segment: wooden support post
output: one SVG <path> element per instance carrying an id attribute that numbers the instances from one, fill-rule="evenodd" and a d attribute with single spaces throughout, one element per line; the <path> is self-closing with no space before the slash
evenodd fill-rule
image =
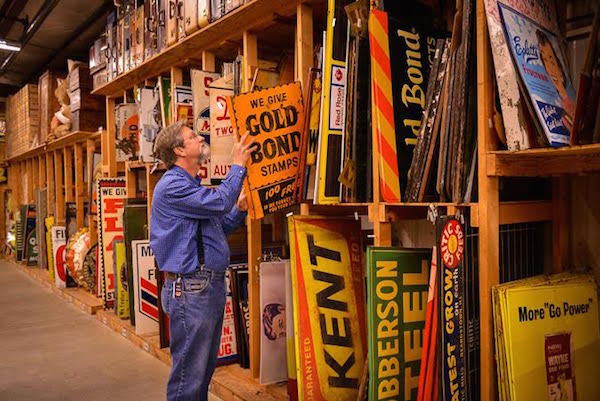
<path id="1" fill-rule="evenodd" d="M 258 66 L 257 39 L 256 35 L 251 33 L 248 31 L 244 31 L 243 36 L 243 70 L 244 81 L 242 84 L 243 91 L 248 91 L 250 90 L 254 74 L 254 72 Z"/>
<path id="2" fill-rule="evenodd" d="M 32 203 L 34 200 L 34 189 L 33 170 L 33 166 L 32 161 L 33 160 L 29 159 L 23 164 L 25 164 L 27 184 L 26 201 L 28 203 Z"/>
<path id="3" fill-rule="evenodd" d="M 552 228 L 552 238 L 553 260 L 552 272 L 557 273 L 561 272 L 567 268 L 570 260 L 570 245 L 571 243 L 569 226 L 570 222 L 569 214 L 571 209 L 570 200 L 570 187 L 568 177 L 564 177 L 553 178 L 553 198 L 552 207 L 553 211 Z"/>
<path id="4" fill-rule="evenodd" d="M 84 162 L 83 143 L 76 143 L 74 148 L 75 170 L 75 192 L 76 214 L 76 220 L 78 229 L 83 228 L 85 224 L 84 219 L 84 206 L 86 189 L 84 183 Z"/>
<path id="5" fill-rule="evenodd" d="M 479 292 L 480 306 L 480 341 L 481 351 L 480 355 L 481 391 L 479 399 L 492 401 L 497 400 L 498 396 L 496 368 L 494 353 L 494 334 L 491 288 L 499 283 L 499 207 L 498 178 L 488 176 L 487 163 L 478 163 L 479 201 Z M 478 127 L 478 160 L 486 160 L 487 152 L 494 149 L 493 133 L 490 128 L 490 123 L 492 116 L 494 95 L 490 46 L 483 0 L 477 0 L 477 105 Z"/>
<path id="6" fill-rule="evenodd" d="M 136 198 L 137 194 L 137 179 L 136 170 L 129 167 L 128 163 L 126 163 L 125 176 L 126 181 L 127 199 L 131 199 Z"/>
<path id="7" fill-rule="evenodd" d="M 108 177 L 117 177 L 116 144 L 115 110 L 115 98 L 110 97 L 106 97 L 107 128 L 102 135 L 103 140 L 102 145 L 102 157 L 105 176 L 107 172 Z"/>
<path id="8" fill-rule="evenodd" d="M 37 201 L 36 190 L 38 190 L 42 188 L 40 185 L 39 180 L 39 169 L 40 169 L 38 157 L 34 157 L 33 159 L 32 157 L 32 177 L 33 195 L 33 199 L 35 203 Z"/>
<path id="9" fill-rule="evenodd" d="M 296 25 L 296 59 L 297 57 L 295 77 L 301 82 L 303 88 L 306 87 L 308 74 L 309 69 L 313 66 L 313 20 L 312 7 L 309 5 L 298 0 L 297 3 L 297 12 L 296 16 L 297 20 Z"/>
<path id="10" fill-rule="evenodd" d="M 74 196 L 74 189 L 73 166 L 73 155 L 71 147 L 65 147 L 63 150 L 64 177 L 65 193 L 65 202 L 69 202 L 71 203 L 75 201 Z"/>
<path id="11" fill-rule="evenodd" d="M 0 242 L 4 244 L 7 238 L 6 227 L 5 212 L 6 208 L 5 199 L 5 195 L 8 183 L 0 185 Z"/>
<path id="12" fill-rule="evenodd" d="M 207 51 L 203 51 L 202 54 L 202 67 L 203 71 L 211 72 L 215 72 L 216 71 L 216 67 L 215 56 L 213 53 Z"/>
<path id="13" fill-rule="evenodd" d="M 46 169 L 47 181 L 47 207 L 48 215 L 55 216 L 55 182 L 54 175 L 55 177 L 54 164 L 54 157 L 53 152 L 47 152 L 45 156 Z"/>
<path id="14" fill-rule="evenodd" d="M 261 220 L 254 220 L 247 218 L 248 246 L 248 261 L 249 281 L 248 285 L 250 332 L 249 337 L 250 341 L 249 354 L 251 375 L 255 378 L 259 378 L 260 362 L 260 335 L 261 331 L 260 304 L 259 267 L 262 254 Z M 251 85 L 254 69 L 258 65 L 257 42 L 257 36 L 245 30 L 243 34 L 244 81 L 242 84 L 244 91 L 248 91 Z"/>
<path id="15" fill-rule="evenodd" d="M 45 155 L 41 155 L 39 156 L 38 157 L 38 166 L 39 170 L 38 175 L 38 185 L 39 189 L 46 188 L 47 184 L 46 179 L 46 160 Z"/>
<path id="16" fill-rule="evenodd" d="M 170 124 L 176 122 L 177 111 L 176 96 L 176 92 L 175 87 L 183 84 L 183 72 L 181 68 L 175 67 L 171 67 L 170 71 L 171 77 L 171 119 Z"/>
<path id="17" fill-rule="evenodd" d="M 147 218 L 148 224 L 148 235 L 150 234 L 149 229 L 150 231 L 151 206 L 152 204 L 153 192 L 155 187 L 160 177 L 156 174 L 150 174 L 151 169 L 151 165 L 146 165 L 146 174 L 147 196 L 147 212 L 148 220 Z"/>
<path id="18" fill-rule="evenodd" d="M 260 263 L 262 255 L 261 220 L 254 220 L 247 218 L 248 262 L 248 270 L 249 274 L 248 291 L 248 299 L 250 319 L 250 332 L 249 336 L 250 344 L 249 354 L 250 362 L 250 369 L 252 377 L 258 378 L 260 371 L 260 336 L 262 325 L 260 317 L 260 294 L 259 271 Z"/>
<path id="19" fill-rule="evenodd" d="M 62 156 L 62 151 L 58 150 L 55 150 L 54 153 L 55 197 L 55 221 L 57 225 L 65 225 L 65 206 L 64 185 L 64 181 L 63 172 L 64 172 Z"/>
<path id="20" fill-rule="evenodd" d="M 94 140 L 87 139 L 86 144 L 87 168 L 87 178 L 88 186 L 94 179 L 94 164 L 93 160 L 96 149 L 96 145 Z M 92 244 L 98 242 L 97 229 L 97 223 L 95 219 L 95 215 L 90 213 L 88 219 L 88 225 L 90 232 L 90 239 Z M 90 198 L 89 200 L 89 205 L 90 211 L 92 208 L 92 203 L 94 200 Z M 105 136 L 103 134 L 101 138 Z"/>

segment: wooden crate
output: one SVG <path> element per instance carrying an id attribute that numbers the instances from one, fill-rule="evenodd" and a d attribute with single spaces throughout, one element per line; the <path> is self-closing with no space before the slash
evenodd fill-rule
<path id="1" fill-rule="evenodd" d="M 32 84 L 28 84 L 16 93 L 8 98 L 6 115 L 7 119 L 6 148 L 7 158 L 12 158 L 29 150 L 33 141 L 37 138 L 40 120 L 38 98 L 38 85 Z"/>
<path id="2" fill-rule="evenodd" d="M 71 132 L 80 131 L 97 131 L 100 126 L 106 127 L 105 118 L 105 110 L 98 111 L 94 110 L 79 110 L 71 113 Z"/>
<path id="3" fill-rule="evenodd" d="M 93 82 L 92 77 L 90 73 L 90 69 L 86 66 L 82 65 L 79 65 L 70 72 L 69 77 L 69 89 L 70 93 L 71 93 L 78 89 L 83 89 L 87 91 L 91 91 L 93 87 Z"/>
<path id="4" fill-rule="evenodd" d="M 105 112 L 105 98 L 101 96 L 92 95 L 88 89 L 79 88 L 71 92 L 70 99 L 71 109 L 71 113 L 81 110 L 98 111 Z"/>
<path id="5" fill-rule="evenodd" d="M 38 91 L 40 114 L 39 144 L 44 144 L 47 140 L 50 130 L 50 124 L 55 112 L 59 111 L 61 107 L 54 93 L 57 87 L 57 78 L 65 79 L 65 75 L 49 70 L 40 76 L 38 84 Z"/>

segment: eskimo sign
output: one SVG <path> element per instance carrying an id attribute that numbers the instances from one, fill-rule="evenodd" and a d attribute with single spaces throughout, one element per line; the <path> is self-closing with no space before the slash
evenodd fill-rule
<path id="1" fill-rule="evenodd" d="M 114 239 L 123 239 L 123 218 L 124 200 L 126 197 L 126 184 L 124 179 L 110 178 L 103 178 L 98 180 L 98 199 L 100 207 L 99 219 L 101 223 L 99 240 L 100 250 L 100 263 L 102 274 L 99 276 L 102 281 L 103 298 L 105 307 L 111 307 L 114 303 L 114 273 L 112 272 L 114 260 L 114 252 L 112 245 Z"/>
<path id="2" fill-rule="evenodd" d="M 291 216 L 288 222 L 290 234 L 292 285 L 298 290 L 293 292 L 294 324 L 298 328 L 295 343 L 298 368 L 298 400 L 333 400 L 340 401 L 356 399 L 363 370 L 366 351 L 364 317 L 363 277 L 361 259 L 360 224 L 352 220 L 336 220 Z"/>
<path id="3" fill-rule="evenodd" d="M 294 192 L 299 163 L 299 153 L 304 120 L 304 111 L 300 82 L 290 84 L 236 96 L 232 101 L 235 123 L 239 133 L 248 131 L 251 137 L 256 141 L 257 145 L 252 153 L 248 168 L 248 177 L 245 183 L 245 188 L 251 195 L 251 217 L 258 218 L 288 207 L 296 203 Z"/>
<path id="4" fill-rule="evenodd" d="M 417 396 L 426 316 L 429 268 L 431 260 L 431 249 L 409 249 L 369 247 L 367 251 L 367 269 L 369 306 L 368 311 L 369 365 L 369 400 L 416 400 Z"/>

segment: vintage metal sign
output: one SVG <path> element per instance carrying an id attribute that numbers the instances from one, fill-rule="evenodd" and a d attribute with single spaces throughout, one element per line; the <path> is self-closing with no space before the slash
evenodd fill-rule
<path id="1" fill-rule="evenodd" d="M 213 81 L 209 88 L 210 114 L 210 144 L 211 148 L 210 179 L 224 179 L 227 175 L 231 166 L 231 152 L 234 141 L 234 136 L 231 118 L 231 112 L 228 107 L 227 101 L 227 97 L 233 95 L 233 74 Z"/>
<path id="2" fill-rule="evenodd" d="M 261 384 L 270 384 L 287 380 L 286 341 L 286 311 L 287 307 L 286 300 L 285 271 L 289 261 L 273 261 L 260 263 L 260 304 L 262 327 L 260 345 L 260 372 L 259 379 Z"/>
<path id="3" fill-rule="evenodd" d="M 142 88 L 140 91 L 139 116 L 139 126 L 140 130 L 139 141 L 139 157 L 142 162 L 150 163 L 155 161 L 153 154 L 154 141 L 161 128 L 161 123 L 160 94 L 157 88 Z"/>
<path id="4" fill-rule="evenodd" d="M 437 224 L 437 232 L 439 256 L 440 278 L 439 284 L 440 292 L 440 323 L 441 341 L 440 346 L 442 365 L 441 392 L 442 396 L 441 401 L 447 401 L 466 400 L 467 379 L 466 370 L 466 338 L 464 304 L 464 261 L 465 239 L 464 229 L 459 221 L 454 218 L 445 216 L 439 218 Z"/>
<path id="5" fill-rule="evenodd" d="M 238 360 L 238 344 L 236 335 L 235 318 L 231 285 L 231 269 L 227 269 L 225 277 L 225 285 L 226 299 L 225 303 L 220 345 L 218 355 L 217 364 L 221 365 L 233 363 Z"/>
<path id="6" fill-rule="evenodd" d="M 52 238 L 52 248 L 54 263 L 54 275 L 56 288 L 66 288 L 67 277 L 66 268 L 64 264 L 65 260 L 65 249 L 67 240 L 66 235 L 66 230 L 64 226 L 54 226 L 51 228 Z"/>
<path id="7" fill-rule="evenodd" d="M 113 272 L 114 250 L 112 246 L 113 239 L 123 239 L 123 217 L 124 201 L 126 197 L 126 183 L 124 178 L 100 178 L 98 182 L 99 215 L 100 227 L 99 233 L 100 259 L 100 270 L 99 277 L 101 293 L 99 294 L 103 300 L 105 308 L 113 307 L 114 302 L 114 294 L 115 278 Z"/>
<path id="8" fill-rule="evenodd" d="M 138 105 L 134 103 L 125 103 L 116 106 L 115 111 L 115 120 L 117 136 L 117 141 L 116 145 L 117 151 L 117 161 L 134 160 L 139 154 L 139 122 Z"/>
<path id="9" fill-rule="evenodd" d="M 299 154 L 304 122 L 304 111 L 301 86 L 299 82 L 289 84 L 236 96 L 232 101 L 235 122 L 240 134 L 247 131 L 257 144 L 252 154 L 248 166 L 248 174 L 245 183 L 245 188 L 250 197 L 249 213 L 251 217 L 257 219 L 297 203 L 294 194 L 299 163 Z"/>
<path id="10" fill-rule="evenodd" d="M 113 265 L 113 272 L 115 279 L 115 314 L 120 318 L 125 319 L 129 319 L 129 296 L 127 278 L 127 268 L 126 259 L 125 244 L 122 237 L 119 239 L 115 238 L 112 244 L 114 252 Z"/>
<path id="11" fill-rule="evenodd" d="M 149 240 L 135 240 L 131 242 L 133 262 L 134 288 L 134 302 L 136 334 L 140 335 L 151 334 L 155 334 L 159 331 L 158 322 L 158 299 L 157 284 L 155 275 L 154 254 L 149 244 Z"/>
<path id="12" fill-rule="evenodd" d="M 356 400 L 365 362 L 366 346 L 364 299 L 363 289 L 364 285 L 361 260 L 360 223 L 352 220 L 291 216 L 288 221 L 290 240 L 292 277 L 294 312 L 295 342 L 298 371 L 298 400 Z"/>
<path id="13" fill-rule="evenodd" d="M 431 249 L 407 249 L 376 247 L 367 247 L 367 256 L 369 367 L 369 400 L 416 400 L 418 388 L 427 306 L 429 268 L 431 261 Z"/>
<path id="14" fill-rule="evenodd" d="M 210 147 L 210 108 L 209 87 L 212 82 L 220 77 L 221 74 L 193 69 L 191 69 L 191 83 L 193 95 L 193 103 L 194 129 L 197 135 L 201 135 Z M 211 184 L 209 171 L 210 169 L 210 157 L 201 164 L 199 175 L 201 176 L 203 185 L 207 185 Z"/>

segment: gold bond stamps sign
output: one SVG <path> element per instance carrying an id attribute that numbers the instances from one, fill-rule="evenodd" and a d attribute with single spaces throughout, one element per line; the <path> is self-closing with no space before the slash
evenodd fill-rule
<path id="1" fill-rule="evenodd" d="M 367 247 L 367 254 L 369 369 L 369 400 L 416 400 L 418 387 L 427 305 L 429 268 L 431 260 L 431 249 L 407 249 L 376 247 Z"/>
<path id="2" fill-rule="evenodd" d="M 333 400 L 337 401 L 356 400 L 366 355 L 366 344 L 363 287 L 364 286 L 361 261 L 360 222 L 351 220 L 291 216 L 288 221 L 290 241 L 293 298 L 294 326 L 299 400 Z"/>
<path id="3" fill-rule="evenodd" d="M 248 165 L 248 173 L 245 188 L 250 198 L 250 214 L 252 218 L 259 218 L 290 206 L 296 203 L 294 192 L 299 163 L 299 153 L 304 120 L 304 111 L 300 82 L 295 82 L 290 84 L 236 96 L 232 101 L 235 122 L 239 135 L 247 131 L 257 143 Z"/>

